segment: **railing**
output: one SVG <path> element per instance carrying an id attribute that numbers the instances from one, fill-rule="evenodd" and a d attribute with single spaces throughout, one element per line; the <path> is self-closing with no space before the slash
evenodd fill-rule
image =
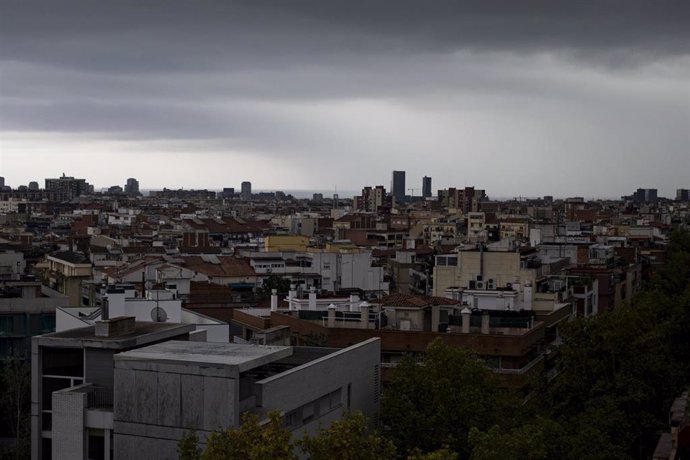
<path id="1" fill-rule="evenodd" d="M 537 364 L 544 360 L 544 355 L 540 355 L 540 356 L 533 360 L 525 366 L 521 368 L 517 369 L 509 369 L 499 368 L 493 369 L 494 372 L 500 374 L 525 374 Z"/>
<path id="2" fill-rule="evenodd" d="M 87 408 L 113 408 L 113 389 L 97 386 L 90 386 L 87 391 Z"/>

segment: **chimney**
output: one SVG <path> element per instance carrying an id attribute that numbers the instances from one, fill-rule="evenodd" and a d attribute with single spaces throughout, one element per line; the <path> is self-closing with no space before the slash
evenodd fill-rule
<path id="1" fill-rule="evenodd" d="M 317 297 L 314 286 L 311 286 L 310 289 L 308 297 L 308 309 L 311 310 L 316 310 L 316 303 Z"/>
<path id="2" fill-rule="evenodd" d="M 440 305 L 432 305 L 431 308 L 432 309 L 431 314 L 431 332 L 439 332 L 440 316 Z"/>
<path id="3" fill-rule="evenodd" d="M 95 335 L 98 337 L 109 337 L 129 334 L 135 330 L 136 324 L 135 317 L 127 316 L 120 316 L 107 320 L 96 321 L 95 326 Z"/>
<path id="4" fill-rule="evenodd" d="M 277 291 L 276 289 L 272 289 L 271 293 L 270 302 L 270 309 L 272 312 L 276 312 L 278 308 L 278 300 Z"/>
<path id="5" fill-rule="evenodd" d="M 484 334 L 489 334 L 490 332 L 490 317 L 488 312 L 485 310 L 482 314 L 481 327 L 481 333 Z"/>
<path id="6" fill-rule="evenodd" d="M 350 311 L 353 312 L 358 311 L 359 300 L 359 296 L 355 294 L 351 294 L 349 299 L 350 303 Z"/>
<path id="7" fill-rule="evenodd" d="M 109 320 L 109 301 L 107 297 L 103 300 L 103 305 L 101 311 L 101 319 L 106 321 Z"/>
<path id="8" fill-rule="evenodd" d="M 112 317 L 125 316 L 125 310 L 126 312 L 125 303 L 126 303 L 125 296 L 125 290 L 121 288 L 109 287 L 106 292 L 106 299 L 108 307 L 108 317 L 111 318 Z"/>
<path id="9" fill-rule="evenodd" d="M 370 305 L 368 302 L 364 301 L 359 305 L 360 313 L 360 321 L 364 329 L 368 329 L 369 327 L 369 315 Z"/>
<path id="10" fill-rule="evenodd" d="M 293 309 L 293 301 L 296 297 L 297 295 L 296 288 L 295 284 L 290 284 L 290 289 L 288 293 L 289 310 L 297 309 L 299 308 L 294 307 Z"/>
<path id="11" fill-rule="evenodd" d="M 532 310 L 533 308 L 533 289 L 530 282 L 526 282 L 523 289 L 524 293 L 524 295 L 523 308 L 527 310 Z"/>
<path id="12" fill-rule="evenodd" d="M 328 308 L 327 327 L 332 328 L 334 328 L 336 324 L 336 311 L 337 307 L 333 304 L 329 304 Z"/>
<path id="13" fill-rule="evenodd" d="M 466 334 L 470 332 L 470 323 L 471 311 L 469 308 L 465 307 L 461 312 L 462 323 L 461 327 L 462 329 L 462 333 Z"/>

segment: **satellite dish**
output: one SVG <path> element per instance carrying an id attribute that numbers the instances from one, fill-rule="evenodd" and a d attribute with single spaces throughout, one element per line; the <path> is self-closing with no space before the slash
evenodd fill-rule
<path id="1" fill-rule="evenodd" d="M 168 318 L 166 312 L 163 308 L 159 307 L 154 307 L 151 311 L 151 317 L 153 321 L 158 322 L 166 322 Z"/>

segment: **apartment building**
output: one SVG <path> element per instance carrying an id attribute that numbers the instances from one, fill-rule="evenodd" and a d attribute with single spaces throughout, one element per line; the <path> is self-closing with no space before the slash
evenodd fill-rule
<path id="1" fill-rule="evenodd" d="M 459 249 L 457 253 L 441 255 L 437 256 L 434 271 L 434 295 L 441 296 L 449 287 L 470 288 L 474 286 L 481 288 L 486 284 L 489 289 L 511 285 L 521 286 L 532 285 L 540 278 L 568 266 L 568 259 L 560 258 L 553 259 L 540 257 L 534 248 L 528 247 L 520 247 L 508 241 L 503 241 L 498 244 L 474 246 L 466 246 Z"/>
<path id="2" fill-rule="evenodd" d="M 351 289 L 355 288 L 369 293 L 388 292 L 389 284 L 384 278 L 384 267 L 375 266 L 371 251 L 357 248 L 341 248 L 336 245 L 320 249 L 310 249 L 306 251 L 288 252 L 253 252 L 249 254 L 249 264 L 259 277 L 265 277 L 276 274 L 289 279 L 293 283 L 304 289 L 315 287 L 323 291 L 333 292 L 343 289 Z"/>
<path id="3" fill-rule="evenodd" d="M 70 304 L 75 306 L 80 305 L 81 293 L 81 282 L 91 279 L 92 275 L 92 266 L 88 258 L 84 255 L 80 253 L 69 251 L 65 251 L 46 256 L 46 262 L 39 268 L 44 268 L 44 282 L 51 288 L 67 296 Z"/>
<path id="4" fill-rule="evenodd" d="M 288 309 L 236 311 L 262 320 L 266 326 L 289 326 L 295 340 L 301 343 L 311 343 L 317 339 L 321 345 L 339 347 L 374 337 L 381 338 L 381 357 L 383 369 L 390 370 L 408 353 L 423 355 L 427 346 L 438 337 L 450 345 L 466 348 L 478 354 L 501 378 L 506 387 L 526 389 L 529 381 L 535 374 L 552 368 L 554 364 L 547 361 L 546 351 L 556 343 L 559 325 L 573 316 L 575 311 L 573 300 L 563 293 L 549 297 L 535 297 L 533 310 L 510 310 L 506 305 L 497 303 L 506 292 L 495 294 L 496 305 L 492 308 L 472 308 L 466 296 L 456 299 L 395 294 L 383 298 L 375 303 L 357 302 L 350 299 L 322 299 L 331 302 L 326 309 L 319 300 Z M 383 377 L 387 379 L 390 375 L 386 372 Z"/>
<path id="5" fill-rule="evenodd" d="M 122 317 L 100 322 L 93 326 L 36 337 L 33 342 L 32 383 L 32 459 L 88 459 L 177 458 L 176 443 L 190 428 L 196 430 L 203 442 L 213 430 L 238 426 L 243 412 L 253 412 L 263 419 L 273 409 L 284 413 L 286 427 L 298 436 L 305 432 L 311 433 L 339 418 L 344 410 L 360 410 L 370 417 L 376 417 L 378 410 L 380 371 L 380 343 L 376 338 L 342 349 L 318 348 L 206 342 L 189 325 L 137 322 L 132 318 Z"/>
<path id="6" fill-rule="evenodd" d="M 112 458 L 113 439 L 114 355 L 119 352 L 170 339 L 187 340 L 195 326 L 158 322 L 135 322 L 133 318 L 114 318 L 99 322 L 95 325 L 38 336 L 32 339 L 31 442 L 31 456 L 33 460 L 46 459 L 61 459 Z"/>
<path id="7" fill-rule="evenodd" d="M 69 301 L 67 297 L 45 286 L 32 277 L 26 276 L 18 276 L 14 279 L 0 281 L 0 360 L 12 357 L 17 357 L 23 360 L 29 360 L 31 356 L 31 337 L 54 331 L 56 322 L 56 309 L 67 306 Z"/>

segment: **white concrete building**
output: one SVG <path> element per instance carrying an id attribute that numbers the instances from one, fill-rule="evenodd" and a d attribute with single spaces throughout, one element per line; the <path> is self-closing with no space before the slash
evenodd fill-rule
<path id="1" fill-rule="evenodd" d="M 86 307 L 74 308 L 64 307 L 56 309 L 56 332 L 67 331 L 71 329 L 94 325 L 103 319 L 121 317 L 133 317 L 138 321 L 150 321 L 162 323 L 193 325 L 196 331 L 202 330 L 206 331 L 206 340 L 213 342 L 229 342 L 229 324 L 183 308 L 181 299 L 176 295 L 174 290 L 162 289 L 146 291 L 146 297 L 137 297 L 133 286 L 111 286 L 106 295 L 107 307 Z"/>

